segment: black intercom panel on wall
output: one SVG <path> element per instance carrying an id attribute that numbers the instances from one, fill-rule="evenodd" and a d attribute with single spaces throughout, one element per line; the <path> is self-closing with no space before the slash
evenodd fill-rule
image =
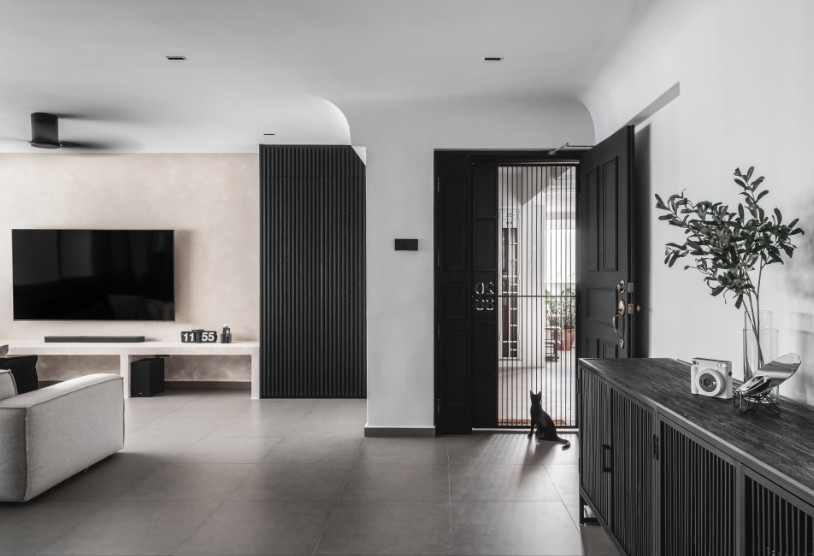
<path id="1" fill-rule="evenodd" d="M 395 239 L 395 251 L 418 251 L 418 239 Z"/>

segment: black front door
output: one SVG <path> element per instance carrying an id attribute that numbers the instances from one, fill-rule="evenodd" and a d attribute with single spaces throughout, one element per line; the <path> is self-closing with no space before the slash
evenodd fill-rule
<path id="1" fill-rule="evenodd" d="M 570 384 L 575 367 L 551 363 L 573 360 L 577 357 L 629 357 L 635 355 L 634 329 L 638 307 L 633 298 L 639 278 L 634 274 L 633 219 L 633 127 L 626 127 L 587 152 L 541 153 L 496 153 L 444 151 L 435 152 L 435 421 L 438 434 L 468 433 L 474 428 L 505 426 L 525 419 L 528 388 L 551 389 L 557 384 Z M 549 293 L 545 275 L 559 275 L 541 253 L 545 249 L 554 254 L 565 252 L 564 241 L 555 245 L 528 241 L 532 229 L 566 238 L 573 228 L 564 224 L 570 209 L 565 208 L 571 185 L 568 168 L 578 164 L 576 183 L 576 325 L 577 341 L 575 353 L 565 346 L 570 321 L 565 308 L 573 297 L 574 274 L 566 271 Z M 545 175 L 545 189 L 534 180 L 500 185 L 500 171 L 519 171 L 523 165 L 538 165 L 540 175 Z M 531 200 L 530 224 L 523 228 L 506 215 L 507 195 Z M 565 212 L 559 216 L 546 212 L 551 200 L 540 198 L 544 190 L 561 191 L 554 206 Z M 512 228 L 516 235 L 525 234 L 525 251 L 519 255 L 510 250 Z M 514 261 L 514 274 L 499 275 L 499 253 Z M 561 424 L 573 423 L 567 407 L 557 407 L 553 397 L 549 412 L 556 410 L 566 415 Z M 500 403 L 515 406 L 503 422 L 499 415 Z M 499 393 L 505 375 L 514 380 L 503 386 L 505 400 Z M 499 366 L 501 340 L 505 340 L 502 370 Z M 515 316 L 500 318 L 502 303 L 506 304 L 505 316 L 515 310 Z M 499 333 L 500 322 L 506 325 L 502 339 Z M 524 338 L 516 332 L 522 323 Z"/>
<path id="2" fill-rule="evenodd" d="M 579 165 L 578 255 L 577 293 L 578 317 L 577 327 L 578 357 L 623 358 L 635 356 L 638 347 L 634 345 L 637 307 L 634 298 L 639 277 L 635 275 L 633 213 L 633 126 L 626 126 L 584 154 Z"/>
<path id="3" fill-rule="evenodd" d="M 436 371 L 436 431 L 442 434 L 470 432 L 473 427 L 493 427 L 497 425 L 497 362 L 498 358 L 497 297 L 497 230 L 498 222 L 496 165 L 473 165 L 467 153 L 439 151 L 435 156 L 436 183 L 435 224 L 435 307 L 436 337 L 435 361 Z"/>

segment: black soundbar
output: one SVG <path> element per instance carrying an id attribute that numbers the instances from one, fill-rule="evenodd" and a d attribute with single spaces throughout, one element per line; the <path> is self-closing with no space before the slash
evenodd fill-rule
<path id="1" fill-rule="evenodd" d="M 132 343 L 145 342 L 146 340 L 145 336 L 45 336 L 44 341 L 48 343 Z"/>

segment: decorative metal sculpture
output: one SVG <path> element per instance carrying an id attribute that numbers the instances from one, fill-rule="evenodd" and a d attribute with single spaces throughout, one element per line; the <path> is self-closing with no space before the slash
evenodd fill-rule
<path id="1" fill-rule="evenodd" d="M 773 389 L 783 383 L 797 371 L 801 363 L 799 355 L 792 353 L 782 356 L 768 363 L 758 370 L 752 378 L 734 390 L 733 399 L 734 406 L 741 412 L 753 411 L 762 406 L 774 414 L 780 414 L 780 409 L 776 401 L 771 394 Z"/>

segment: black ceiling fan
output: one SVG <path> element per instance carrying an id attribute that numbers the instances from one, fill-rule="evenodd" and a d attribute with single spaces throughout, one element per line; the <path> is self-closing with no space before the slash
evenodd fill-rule
<path id="1" fill-rule="evenodd" d="M 120 145 L 109 142 L 79 141 L 60 141 L 59 136 L 59 122 L 60 116 L 55 114 L 41 112 L 31 113 L 31 127 L 32 137 L 30 143 L 32 147 L 47 149 L 55 149 L 66 148 L 81 149 L 104 150 L 113 149 Z M 67 118 L 80 119 L 78 116 L 62 116 Z"/>

